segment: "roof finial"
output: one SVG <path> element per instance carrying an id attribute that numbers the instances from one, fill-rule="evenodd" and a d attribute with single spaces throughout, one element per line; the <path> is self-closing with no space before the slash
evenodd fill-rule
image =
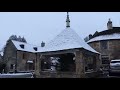
<path id="1" fill-rule="evenodd" d="M 66 25 L 67 28 L 71 26 L 70 25 L 69 13 L 67 11 L 67 14 Z"/>
<path id="2" fill-rule="evenodd" d="M 111 19 L 109 18 L 110 23 L 111 21 Z"/>

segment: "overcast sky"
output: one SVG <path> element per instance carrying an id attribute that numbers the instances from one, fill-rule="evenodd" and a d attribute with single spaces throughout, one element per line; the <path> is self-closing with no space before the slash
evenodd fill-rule
<path id="1" fill-rule="evenodd" d="M 15 35 L 25 37 L 28 43 L 38 45 L 43 41 L 47 43 L 48 42 L 51 40 L 58 34 L 63 30 L 65 29 L 66 25 L 66 12 L 0 12 L 0 49 L 1 49 L 11 35 Z M 120 26 L 120 12 L 71 12 L 69 13 L 70 17 L 70 24 L 71 28 L 75 30 L 79 35 L 82 39 L 83 39 L 90 34 L 92 34 L 96 31 L 102 31 L 108 28 L 106 27 L 109 17 L 113 22 L 113 26 Z"/>

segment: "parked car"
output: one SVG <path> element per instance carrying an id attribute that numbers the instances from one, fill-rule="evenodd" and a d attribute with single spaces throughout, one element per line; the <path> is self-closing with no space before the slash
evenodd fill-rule
<path id="1" fill-rule="evenodd" d="M 118 60 L 111 60 L 109 70 L 109 75 L 115 74 L 116 73 L 120 73 L 120 59 L 116 59 Z"/>

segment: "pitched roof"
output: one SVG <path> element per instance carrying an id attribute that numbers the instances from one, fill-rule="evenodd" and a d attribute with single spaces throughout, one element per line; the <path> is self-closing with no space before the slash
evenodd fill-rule
<path id="1" fill-rule="evenodd" d="M 96 41 L 107 40 L 111 40 L 120 39 L 120 33 L 115 33 L 113 34 L 103 35 L 95 37 L 91 39 L 86 43 L 88 43 Z"/>
<path id="2" fill-rule="evenodd" d="M 38 46 L 26 43 L 13 40 L 12 41 L 13 43 L 17 49 L 18 50 L 30 52 L 35 52 L 34 47 L 38 47 Z M 24 48 L 20 48 L 22 47 L 19 45 L 24 45 Z"/>
<path id="3" fill-rule="evenodd" d="M 54 51 L 65 50 L 79 48 L 83 48 L 92 52 L 97 53 L 99 53 L 92 48 L 85 42 L 84 43 L 84 39 L 83 41 L 79 36 L 74 30 L 70 28 L 67 28 L 64 30 L 59 34 L 44 47 L 38 51 L 36 52 L 47 52 Z"/>

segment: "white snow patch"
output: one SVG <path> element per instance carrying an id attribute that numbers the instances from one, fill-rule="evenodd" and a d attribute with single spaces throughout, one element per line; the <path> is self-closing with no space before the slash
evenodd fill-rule
<path id="1" fill-rule="evenodd" d="M 0 74 L 1 75 L 22 75 L 31 74 L 33 73 L 11 73 L 13 74 L 8 73 L 6 74 Z"/>
<path id="2" fill-rule="evenodd" d="M 27 63 L 33 63 L 33 61 L 29 60 L 28 59 Z"/>
<path id="3" fill-rule="evenodd" d="M 52 60 L 51 62 L 54 64 L 55 63 L 60 63 L 56 60 Z"/>
<path id="4" fill-rule="evenodd" d="M 55 66 L 51 66 L 51 71 L 56 71 L 56 67 Z"/>
<path id="5" fill-rule="evenodd" d="M 1 56 L 3 56 L 3 51 L 0 52 Z"/>
<path id="6" fill-rule="evenodd" d="M 12 74 L 8 73 L 6 74 L 0 74 L 0 78 L 32 78 L 33 76 L 33 74 L 31 73 L 14 73 Z"/>

